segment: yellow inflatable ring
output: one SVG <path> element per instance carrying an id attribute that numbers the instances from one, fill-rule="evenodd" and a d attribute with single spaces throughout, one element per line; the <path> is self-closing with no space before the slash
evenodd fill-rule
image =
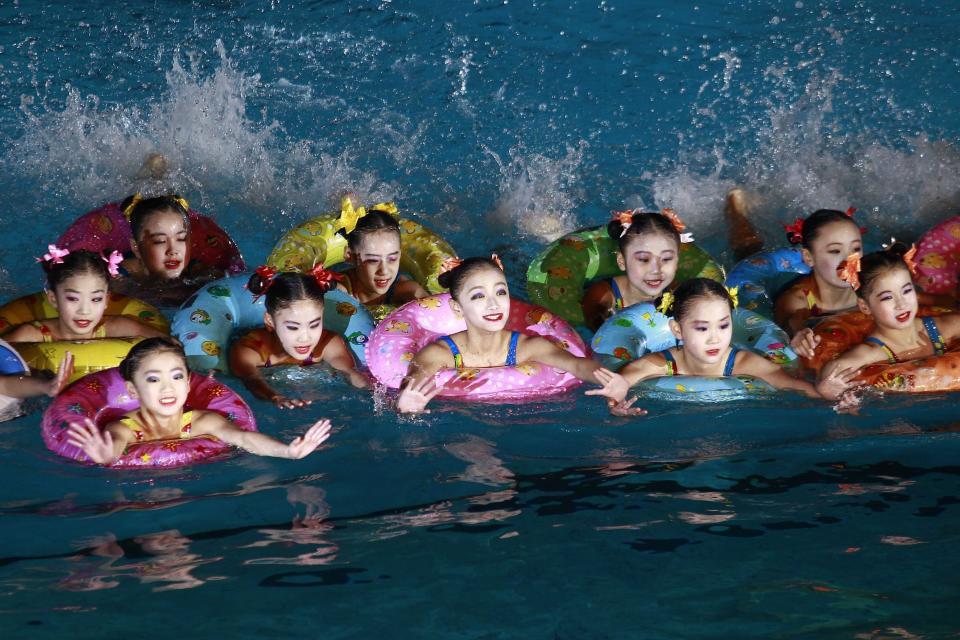
<path id="1" fill-rule="evenodd" d="M 306 221 L 285 234 L 279 241 L 267 259 L 267 265 L 279 271 L 307 271 L 317 264 L 322 263 L 327 267 L 344 261 L 344 252 L 347 246 L 346 238 L 337 232 L 342 226 L 343 212 L 321 215 Z M 445 291 L 436 281 L 446 258 L 456 257 L 456 253 L 450 245 L 433 231 L 410 219 L 400 217 L 401 248 L 400 270 L 409 274 L 432 294 Z M 388 203 L 374 207 L 397 215 L 395 206 Z"/>
<path id="2" fill-rule="evenodd" d="M 68 350 L 74 355 L 74 373 L 70 381 L 76 380 L 89 373 L 118 366 L 127 353 L 142 337 L 104 338 L 91 340 L 18 343 L 12 345 L 32 370 L 56 372 L 60 361 Z M 48 302 L 45 292 L 38 292 L 14 300 L 0 307 L 0 335 L 7 333 L 15 326 L 39 320 L 58 318 L 57 310 Z M 129 316 L 165 332 L 169 333 L 169 323 L 158 309 L 141 301 L 111 292 L 104 316 Z"/>

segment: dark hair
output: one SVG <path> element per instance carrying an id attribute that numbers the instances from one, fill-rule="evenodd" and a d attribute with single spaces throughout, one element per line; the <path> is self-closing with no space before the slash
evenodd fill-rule
<path id="1" fill-rule="evenodd" d="M 55 292 L 58 286 L 71 277 L 88 273 L 103 278 L 109 285 L 110 277 L 107 263 L 101 255 L 85 250 L 75 250 L 62 257 L 62 263 L 55 263 L 51 261 L 41 262 L 47 276 L 47 289 Z"/>
<path id="2" fill-rule="evenodd" d="M 729 304 L 732 313 L 734 306 L 733 301 L 724 285 L 714 280 L 703 278 L 692 278 L 681 283 L 673 293 L 673 302 L 667 311 L 678 323 L 686 316 L 692 306 L 698 299 L 707 298 L 714 298 L 724 300 Z"/>
<path id="3" fill-rule="evenodd" d="M 271 277 L 256 272 L 252 275 L 247 285 L 248 290 L 256 296 L 265 295 L 265 305 L 268 312 L 273 315 L 277 311 L 290 306 L 294 302 L 301 300 L 312 300 L 323 306 L 324 294 L 335 286 L 332 281 L 326 286 L 320 284 L 313 276 L 296 272 L 285 272 Z"/>
<path id="4" fill-rule="evenodd" d="M 486 268 L 492 268 L 502 273 L 502 269 L 493 259 L 484 257 L 474 257 L 464 259 L 459 265 L 452 269 L 441 274 L 438 278 L 438 282 L 440 286 L 449 290 L 452 297 L 457 298 L 467 277 L 473 273 Z"/>
<path id="5" fill-rule="evenodd" d="M 877 279 L 894 269 L 900 268 L 910 271 L 903 257 L 908 249 L 903 243 L 895 243 L 886 249 L 866 254 L 860 259 L 859 286 L 856 290 L 857 297 L 865 299 L 868 295 L 873 285 Z"/>
<path id="6" fill-rule="evenodd" d="M 171 352 L 183 359 L 185 367 L 188 365 L 182 345 L 175 339 L 165 336 L 144 339 L 132 347 L 118 367 L 123 380 L 132 381 L 135 374 L 146 357 L 155 353 Z"/>
<path id="7" fill-rule="evenodd" d="M 130 196 L 121 203 L 121 208 L 126 212 L 131 203 L 133 204 L 128 216 L 130 223 L 133 239 L 137 241 L 143 228 L 150 217 L 155 214 L 170 211 L 178 214 L 182 217 L 185 229 L 189 232 L 190 228 L 189 213 L 181 202 L 182 198 L 177 195 L 165 195 L 138 200 L 134 203 L 135 196 Z"/>
<path id="8" fill-rule="evenodd" d="M 680 234 L 669 219 L 665 216 L 658 212 L 633 212 L 632 221 L 625 234 L 623 230 L 623 225 L 617 218 L 611 220 L 607 225 L 607 232 L 612 239 L 618 242 L 620 252 L 625 254 L 627 245 L 633 236 L 653 234 L 663 235 L 674 239 L 675 243 L 679 246 L 680 242 Z"/>
<path id="9" fill-rule="evenodd" d="M 861 230 L 852 216 L 852 210 L 850 215 L 842 211 L 826 209 L 819 209 L 802 221 L 802 231 L 798 231 L 791 226 L 787 231 L 787 239 L 791 244 L 801 244 L 809 250 L 813 241 L 820 235 L 824 227 L 835 222 L 846 222 Z"/>
<path id="10" fill-rule="evenodd" d="M 343 229 L 337 231 L 347 239 L 348 246 L 352 252 L 356 252 L 363 238 L 374 233 L 385 230 L 396 232 L 399 237 L 400 231 L 398 219 L 386 211 L 376 208 L 372 208 L 362 217 L 358 221 L 353 231 L 349 233 L 343 233 Z"/>

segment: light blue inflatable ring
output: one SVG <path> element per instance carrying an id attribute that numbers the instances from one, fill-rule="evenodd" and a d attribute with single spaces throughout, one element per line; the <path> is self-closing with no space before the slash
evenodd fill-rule
<path id="1" fill-rule="evenodd" d="M 775 393 L 777 390 L 761 379 L 748 376 L 719 376 L 715 377 L 699 376 L 664 376 L 641 381 L 632 391 L 642 391 L 647 398 L 661 394 L 667 395 L 673 400 L 686 397 L 691 400 L 701 401 L 708 400 L 734 400 L 754 395 Z"/>
<path id="2" fill-rule="evenodd" d="M 774 303 L 773 297 L 786 284 L 799 275 L 810 274 L 810 267 L 804 263 L 800 249 L 791 247 L 782 247 L 759 252 L 737 263 L 728 275 L 725 284 L 729 287 L 737 287 L 740 306 L 745 309 L 752 310 L 767 316 L 772 316 Z"/>
<path id="3" fill-rule="evenodd" d="M 650 303 L 641 303 L 624 309 L 607 320 L 595 334 L 591 346 L 597 359 L 607 368 L 618 370 L 628 363 L 641 357 L 647 353 L 661 351 L 676 346 L 677 342 L 669 327 L 669 317 L 661 313 Z M 789 339 L 784 331 L 770 320 L 752 311 L 739 307 L 733 313 L 733 344 L 739 348 L 749 350 L 782 365 L 789 365 L 797 361 L 797 357 L 789 345 Z"/>
<path id="4" fill-rule="evenodd" d="M 171 332 L 183 344 L 190 368 L 202 372 L 214 369 L 228 372 L 228 346 L 232 335 L 261 327 L 265 310 L 264 297 L 255 298 L 246 288 L 250 274 L 238 274 L 208 283 L 185 302 L 174 316 Z M 324 328 L 343 336 L 360 365 L 366 366 L 364 349 L 374 325 L 373 318 L 362 304 L 344 292 L 333 290 L 324 295 Z"/>

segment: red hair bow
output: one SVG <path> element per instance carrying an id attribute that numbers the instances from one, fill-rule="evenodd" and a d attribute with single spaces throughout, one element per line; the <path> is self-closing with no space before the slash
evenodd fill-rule
<path id="1" fill-rule="evenodd" d="M 306 274 L 312 276 L 324 292 L 332 290 L 335 286 L 335 282 L 342 281 L 344 277 L 339 274 L 325 269 L 322 262 L 313 266 Z"/>
<path id="2" fill-rule="evenodd" d="M 797 217 L 793 224 L 783 225 L 788 235 L 788 239 L 791 244 L 800 244 L 803 239 L 803 233 L 804 219 Z"/>
<path id="3" fill-rule="evenodd" d="M 458 267 L 463 263 L 462 259 L 450 256 L 448 256 L 442 263 L 440 272 L 445 273 L 450 271 Z"/>

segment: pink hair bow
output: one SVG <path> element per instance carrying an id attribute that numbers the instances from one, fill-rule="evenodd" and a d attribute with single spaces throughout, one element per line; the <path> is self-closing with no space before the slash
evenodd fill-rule
<path id="1" fill-rule="evenodd" d="M 119 276 L 119 266 L 123 260 L 122 254 L 118 250 L 114 250 L 107 256 L 102 256 L 103 260 L 107 263 L 108 272 L 111 277 L 115 278 Z"/>
<path id="2" fill-rule="evenodd" d="M 48 253 L 46 253 L 40 258 L 36 258 L 36 262 L 51 262 L 54 264 L 62 264 L 65 256 L 69 255 L 70 251 L 67 249 L 60 249 L 53 244 L 48 244 Z"/>

